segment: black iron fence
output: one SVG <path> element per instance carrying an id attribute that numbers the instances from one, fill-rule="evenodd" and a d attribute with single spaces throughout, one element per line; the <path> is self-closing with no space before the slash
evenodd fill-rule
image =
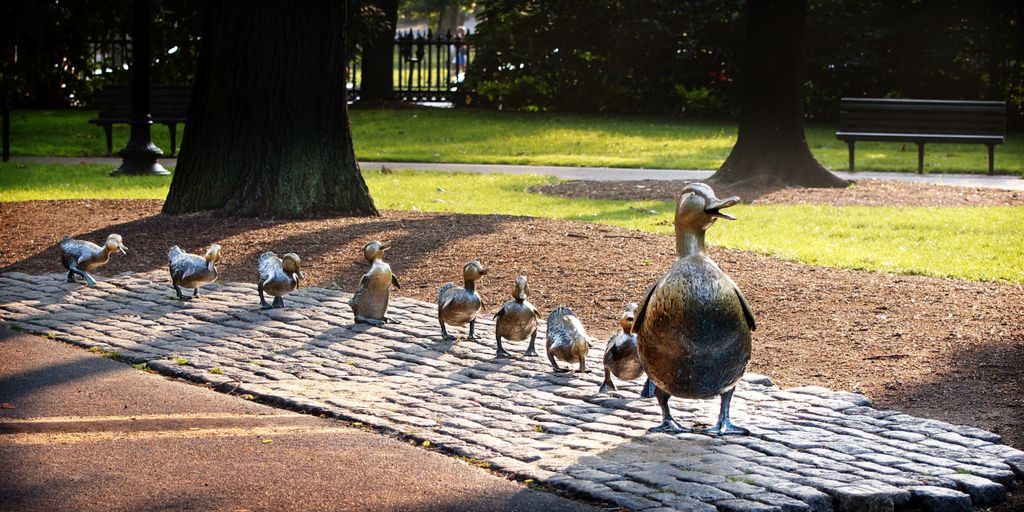
<path id="1" fill-rule="evenodd" d="M 467 43 L 465 36 L 448 33 L 436 34 L 428 30 L 426 33 L 409 31 L 396 35 L 393 57 L 393 72 L 394 94 L 396 100 L 408 102 L 451 102 L 455 97 L 459 86 L 465 78 L 466 69 L 475 56 L 475 49 Z M 349 66 L 348 77 L 349 101 L 358 100 L 362 73 L 361 57 L 357 55 Z"/>

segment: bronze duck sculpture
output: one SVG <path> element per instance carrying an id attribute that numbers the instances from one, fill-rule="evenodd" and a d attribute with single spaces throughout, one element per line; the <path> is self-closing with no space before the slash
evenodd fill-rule
<path id="1" fill-rule="evenodd" d="M 389 248 L 376 240 L 365 245 L 363 249 L 364 258 L 371 264 L 371 268 L 360 280 L 358 288 L 354 293 L 348 303 L 353 312 L 355 322 L 376 325 L 387 323 L 401 323 L 386 316 L 389 303 L 390 288 L 393 284 L 396 289 L 402 289 L 397 277 L 392 271 L 390 265 L 383 261 L 384 252 Z"/>
<path id="2" fill-rule="evenodd" d="M 119 252 L 126 255 L 126 248 L 122 242 L 122 237 L 117 234 L 110 234 L 103 246 L 84 240 L 73 239 L 69 236 L 65 235 L 59 243 L 62 264 L 68 272 L 67 279 L 68 283 L 74 283 L 76 275 L 82 277 L 90 288 L 96 286 L 96 282 L 88 272 L 105 264 L 109 261 L 110 253 Z"/>
<path id="3" fill-rule="evenodd" d="M 604 393 L 617 389 L 612 379 L 612 375 L 622 380 L 634 380 L 644 373 L 637 349 L 637 336 L 632 331 L 636 313 L 638 307 L 637 303 L 629 303 L 620 318 L 621 332 L 612 336 L 608 341 L 605 350 L 603 359 L 605 372 L 604 380 L 599 389 L 599 393 Z M 653 384 L 648 378 L 641 394 L 641 398 L 649 398 L 653 396 Z"/>
<path id="4" fill-rule="evenodd" d="M 578 362 L 577 373 L 588 373 L 585 357 L 589 350 L 593 339 L 587 333 L 582 323 L 570 307 L 560 306 L 548 314 L 546 328 L 546 349 L 549 361 L 556 372 L 567 372 L 571 370 L 561 368 L 556 362 L 555 358 L 571 363 Z"/>
<path id="5" fill-rule="evenodd" d="M 283 258 L 278 258 L 274 252 L 268 251 L 260 256 L 258 262 L 258 278 L 257 289 L 262 309 L 280 308 L 284 306 L 283 296 L 297 289 L 300 282 L 304 277 L 300 269 L 301 260 L 297 254 L 293 253 L 284 254 Z M 274 296 L 273 304 L 268 304 L 265 298 L 264 293 Z"/>
<path id="6" fill-rule="evenodd" d="M 662 411 L 663 422 L 651 431 L 678 432 L 687 431 L 673 420 L 667 403 L 671 396 L 703 400 L 719 394 L 721 398 L 720 411 L 717 423 L 705 432 L 720 435 L 750 433 L 747 429 L 733 425 L 729 418 L 730 405 L 735 386 L 743 375 L 751 354 L 751 333 L 756 327 L 751 308 L 736 284 L 705 253 L 705 232 L 719 218 L 735 220 L 720 210 L 740 203 L 738 196 L 718 200 L 710 186 L 694 182 L 683 189 L 677 202 L 674 223 L 678 256 L 671 269 L 650 288 L 640 308 L 632 330 L 638 335 L 638 351 L 641 363 L 656 387 L 655 393 Z"/>
<path id="7" fill-rule="evenodd" d="M 513 300 L 507 301 L 495 315 L 495 331 L 497 342 L 497 357 L 507 358 L 512 356 L 502 347 L 502 338 L 514 341 L 520 341 L 530 338 L 530 343 L 524 355 L 529 356 L 536 356 L 535 343 L 540 313 L 527 299 L 529 292 L 526 275 L 517 278 L 512 291 Z"/>
<path id="8" fill-rule="evenodd" d="M 180 287 L 194 288 L 193 297 L 199 297 L 198 288 L 203 284 L 213 282 L 217 279 L 218 273 L 215 265 L 220 259 L 221 246 L 217 244 L 212 244 L 204 256 L 187 253 L 178 246 L 171 247 L 168 253 L 169 266 L 172 283 L 179 300 L 191 300 L 186 296 L 182 294 Z"/>
<path id="9" fill-rule="evenodd" d="M 464 280 L 464 287 L 458 287 L 453 283 L 447 283 L 440 288 L 438 303 L 438 319 L 441 327 L 442 337 L 446 340 L 451 340 L 456 338 L 447 332 L 446 325 L 461 326 L 468 324 L 469 328 L 468 338 L 479 339 L 475 332 L 475 320 L 484 306 L 484 302 L 476 291 L 474 283 L 488 272 L 479 262 L 474 260 L 467 263 L 463 268 Z"/>

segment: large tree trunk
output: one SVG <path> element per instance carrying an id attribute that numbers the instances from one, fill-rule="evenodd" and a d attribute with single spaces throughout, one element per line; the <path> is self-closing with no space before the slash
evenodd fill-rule
<path id="1" fill-rule="evenodd" d="M 391 101 L 393 93 L 394 42 L 397 24 L 399 0 L 376 0 L 372 3 L 384 12 L 388 26 L 388 30 L 383 30 L 370 39 L 362 53 L 362 73 L 360 89 L 360 102 L 382 102 Z"/>
<path id="2" fill-rule="evenodd" d="M 451 0 L 449 4 L 443 6 L 439 14 L 438 27 L 437 34 L 445 34 L 450 31 L 454 36 L 459 25 L 459 21 L 460 7 L 459 2 L 455 0 Z"/>
<path id="3" fill-rule="evenodd" d="M 733 184 L 820 187 L 846 187 L 848 182 L 831 173 L 816 161 L 806 143 L 803 121 L 803 86 L 802 77 L 804 28 L 806 16 L 806 0 L 749 0 L 745 66 L 742 77 L 743 83 L 742 100 L 738 139 L 729 156 L 708 182 L 726 185 Z"/>
<path id="4" fill-rule="evenodd" d="M 163 212 L 171 215 L 212 209 L 239 216 L 308 217 L 329 213 L 376 216 L 377 212 L 355 160 L 345 98 L 345 68 L 344 33 L 347 22 L 346 1 L 286 2 L 262 0 L 254 1 L 219 1 L 207 3 L 200 59 L 180 155 Z"/>

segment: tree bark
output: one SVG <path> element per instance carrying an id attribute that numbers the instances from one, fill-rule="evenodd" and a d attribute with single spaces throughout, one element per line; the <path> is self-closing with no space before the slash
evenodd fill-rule
<path id="1" fill-rule="evenodd" d="M 291 2 L 226 0 L 207 3 L 199 63 L 180 155 L 163 212 L 172 215 L 213 209 L 236 216 L 287 217 L 310 217 L 325 214 L 374 215 L 378 214 L 355 159 L 346 103 L 344 33 L 347 24 L 346 1 Z"/>
<path id="2" fill-rule="evenodd" d="M 362 53 L 362 73 L 360 89 L 360 102 L 386 102 L 392 100 L 393 92 L 394 42 L 397 24 L 399 0 L 376 0 L 372 3 L 384 12 L 389 29 L 381 31 L 368 42 Z"/>
<path id="3" fill-rule="evenodd" d="M 807 145 L 803 121 L 803 53 L 806 0 L 748 0 L 746 51 L 738 140 L 726 160 L 708 182 L 732 185 L 738 184 L 817 187 L 846 187 L 849 183 L 828 171 L 815 160 Z"/>
<path id="4" fill-rule="evenodd" d="M 444 6 L 439 13 L 438 27 L 437 34 L 444 34 L 449 31 L 454 35 L 459 25 L 460 4 L 458 1 L 452 0 L 450 4 Z"/>

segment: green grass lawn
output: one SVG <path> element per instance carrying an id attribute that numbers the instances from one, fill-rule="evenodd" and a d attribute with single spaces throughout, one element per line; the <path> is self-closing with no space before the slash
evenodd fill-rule
<path id="1" fill-rule="evenodd" d="M 1005 280 L 1024 284 L 1024 207 L 954 208 L 911 208 L 841 207 L 806 205 L 741 205 L 729 210 L 740 219 L 735 222 L 719 221 L 708 237 L 711 244 L 768 254 L 790 260 L 828 266 L 979 280 Z M 554 182 L 554 178 L 536 176 L 474 175 L 401 171 L 388 174 L 366 171 L 365 176 L 377 206 L 384 209 L 485 214 L 509 214 L 594 222 L 665 234 L 671 233 L 672 204 L 663 202 L 568 199 L 529 193 L 529 187 Z M 0 202 L 37 199 L 100 198 L 164 199 L 171 178 L 163 177 L 107 177 L 109 166 L 81 165 L 76 166 L 0 164 Z"/>
<path id="2" fill-rule="evenodd" d="M 631 167 L 695 169 L 715 169 L 723 162 L 735 142 L 736 124 L 726 120 L 697 120 L 677 118 L 543 113 L 524 113 L 445 109 L 367 110 L 351 110 L 351 122 L 357 155 L 361 161 L 389 161 Z M 105 153 L 103 129 L 86 123 L 95 113 L 84 110 L 16 111 L 12 114 L 12 154 L 19 155 L 66 156 L 99 156 Z M 987 172 L 987 151 L 983 145 L 926 145 L 926 172 Z M 916 171 L 916 146 L 912 144 L 860 142 L 857 146 L 858 170 Z M 817 158 L 830 169 L 845 170 L 847 166 L 847 146 L 834 137 L 835 126 L 811 124 L 807 128 L 808 143 Z M 996 172 L 1024 175 L 1024 134 L 1009 134 L 1006 144 L 996 148 Z M 155 143 L 168 152 L 168 130 L 160 124 L 153 129 Z M 125 124 L 114 128 L 114 151 L 126 144 L 129 131 Z"/>

